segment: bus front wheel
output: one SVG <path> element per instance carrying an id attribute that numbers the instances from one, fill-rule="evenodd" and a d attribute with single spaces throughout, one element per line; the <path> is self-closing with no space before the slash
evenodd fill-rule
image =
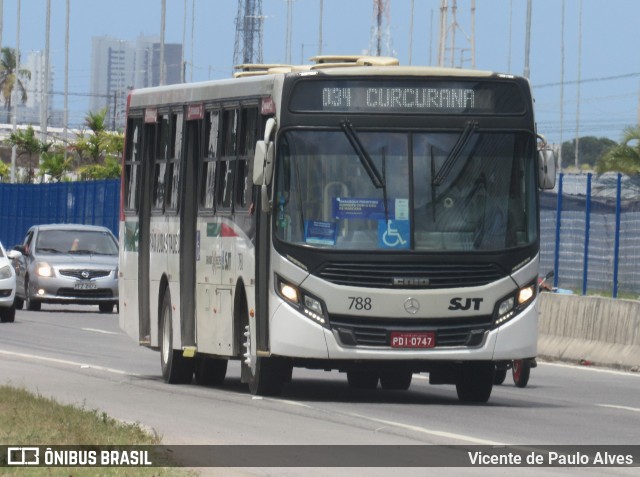
<path id="1" fill-rule="evenodd" d="M 459 400 L 463 402 L 478 403 L 484 403 L 489 400 L 494 382 L 495 376 L 495 365 L 491 362 L 468 362 L 461 365 L 458 376 L 456 387 Z"/>
<path id="2" fill-rule="evenodd" d="M 265 357 L 257 356 L 255 345 L 252 342 L 252 337 L 246 301 L 242 300 L 241 311 L 241 328 L 244 332 L 241 354 L 241 369 L 242 381 L 247 383 L 251 394 L 265 396 L 276 396 L 281 394 L 285 384 L 291 381 L 292 370 L 292 366 L 290 362 L 284 358 L 276 357 Z"/>
<path id="3" fill-rule="evenodd" d="M 161 310 L 161 341 L 161 364 L 164 381 L 170 384 L 187 384 L 191 383 L 194 372 L 194 360 L 183 356 L 181 350 L 173 350 L 173 331 L 171 297 L 168 287 L 164 294 Z"/>

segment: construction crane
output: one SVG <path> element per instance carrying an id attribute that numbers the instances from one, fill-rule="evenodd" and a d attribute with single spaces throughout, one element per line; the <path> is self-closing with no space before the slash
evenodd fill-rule
<path id="1" fill-rule="evenodd" d="M 236 28 L 233 61 L 234 65 L 244 64 L 263 63 L 263 31 L 262 0 L 238 0 L 238 7 L 236 19 Z"/>

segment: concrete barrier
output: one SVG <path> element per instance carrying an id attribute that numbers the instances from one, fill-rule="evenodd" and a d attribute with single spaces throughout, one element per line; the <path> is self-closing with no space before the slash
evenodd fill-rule
<path id="1" fill-rule="evenodd" d="M 576 362 L 585 361 L 598 365 L 626 369 L 640 370 L 640 301 L 547 293 L 540 293 L 540 303 L 538 355 L 543 358 Z"/>

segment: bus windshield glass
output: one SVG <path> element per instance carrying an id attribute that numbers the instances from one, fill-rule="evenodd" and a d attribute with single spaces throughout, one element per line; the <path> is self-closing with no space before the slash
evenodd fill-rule
<path id="1" fill-rule="evenodd" d="M 526 132 L 485 132 L 471 127 L 463 131 L 441 132 L 406 132 L 356 131 L 356 140 L 350 140 L 346 131 L 290 130 L 281 135 L 278 152 L 276 189 L 274 196 L 274 230 L 279 241 L 314 247 L 368 251 L 497 251 L 535 243 L 537 226 L 534 138 Z M 380 181 L 372 176 L 358 149 L 364 149 Z"/>

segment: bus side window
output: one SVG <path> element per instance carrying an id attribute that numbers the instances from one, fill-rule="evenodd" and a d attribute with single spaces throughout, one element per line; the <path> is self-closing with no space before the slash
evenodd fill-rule
<path id="1" fill-rule="evenodd" d="M 202 169 L 200 177 L 200 208 L 206 210 L 213 211 L 215 200 L 215 174 L 218 155 L 219 123 L 219 111 L 210 111 L 206 113 L 205 122 L 205 154 L 202 163 Z"/>
<path id="2" fill-rule="evenodd" d="M 166 176 L 167 162 L 171 153 L 170 149 L 171 145 L 171 126 L 168 112 L 161 115 L 160 120 L 157 126 L 159 129 L 157 136 L 156 158 L 155 158 L 153 186 L 153 209 L 163 212 L 166 196 Z"/>
<path id="3" fill-rule="evenodd" d="M 133 211 L 138 211 L 139 199 L 138 192 L 139 176 L 142 157 L 142 117 L 128 118 L 127 136 L 126 141 L 125 168 L 125 177 L 124 208 Z"/>
<path id="4" fill-rule="evenodd" d="M 224 209 L 231 209 L 232 205 L 233 191 L 233 184 L 234 166 L 236 161 L 237 145 L 238 122 L 239 110 L 237 109 L 224 110 L 222 127 L 223 133 L 222 156 L 218 162 L 217 173 L 218 177 L 217 184 L 218 188 L 217 197 L 217 205 Z"/>
<path id="5" fill-rule="evenodd" d="M 179 206 L 179 187 L 180 175 L 182 138 L 183 124 L 183 112 L 171 115 L 172 124 L 171 131 L 170 154 L 167 164 L 168 171 L 167 172 L 167 208 L 175 212 Z"/>
<path id="6" fill-rule="evenodd" d="M 258 118 L 258 107 L 248 107 L 241 110 L 241 125 L 239 151 L 239 155 L 236 173 L 236 197 L 235 199 L 236 207 L 240 209 L 247 209 L 253 200 L 252 193 L 252 177 L 250 169 L 255 148 L 255 144 L 257 136 Z"/>

